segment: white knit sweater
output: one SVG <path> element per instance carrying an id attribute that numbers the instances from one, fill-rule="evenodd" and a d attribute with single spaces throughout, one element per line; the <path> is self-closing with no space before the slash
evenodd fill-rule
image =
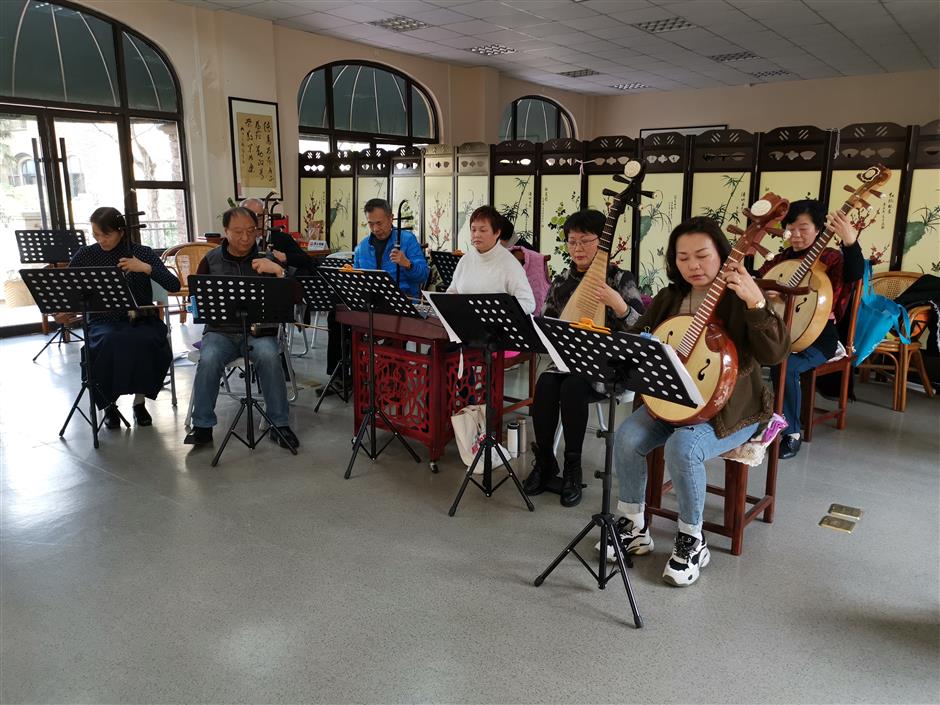
<path id="1" fill-rule="evenodd" d="M 482 254 L 472 247 L 460 258 L 447 292 L 465 294 L 508 293 L 516 297 L 524 313 L 531 314 L 535 309 L 535 300 L 523 267 L 508 249 L 497 243 L 493 248 Z"/>

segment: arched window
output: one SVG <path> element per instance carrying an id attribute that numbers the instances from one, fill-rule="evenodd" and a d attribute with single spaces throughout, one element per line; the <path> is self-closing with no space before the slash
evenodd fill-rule
<path id="1" fill-rule="evenodd" d="M 65 195 L 59 177 L 46 173 L 48 214 L 54 228 L 71 226 L 63 220 L 69 212 L 80 222 L 98 205 L 112 205 L 121 209 L 145 211 L 141 241 L 159 249 L 187 239 L 191 232 L 189 186 L 179 82 L 166 55 L 150 41 L 127 26 L 67 0 L 0 0 L 0 122 L 25 119 L 37 134 L 43 156 L 67 159 L 70 193 Z M 20 172 L 23 183 L 36 183 L 35 169 L 30 175 Z M 60 155 L 60 140 L 64 140 L 66 151 Z M 74 226 L 87 228 L 87 223 L 75 222 Z"/>
<path id="2" fill-rule="evenodd" d="M 525 96 L 515 100 L 505 108 L 501 121 L 500 140 L 528 140 L 534 142 L 542 142 L 552 139 L 574 137 L 573 121 L 560 105 L 549 99 L 537 96 Z"/>
<path id="3" fill-rule="evenodd" d="M 302 82 L 298 94 L 301 151 L 357 150 L 371 148 L 395 149 L 402 146 L 420 146 L 439 141 L 438 122 L 432 101 L 426 91 L 405 75 L 391 68 L 365 62 L 337 62 L 320 67 L 308 74 Z"/>
<path id="4" fill-rule="evenodd" d="M 32 157 L 24 155 L 19 162 L 19 183 L 13 185 L 35 185 L 36 179 L 35 163 Z"/>

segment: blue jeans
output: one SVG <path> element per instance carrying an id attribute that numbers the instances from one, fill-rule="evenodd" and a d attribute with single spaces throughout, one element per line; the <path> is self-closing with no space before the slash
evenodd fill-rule
<path id="1" fill-rule="evenodd" d="M 217 424 L 217 418 L 214 410 L 219 392 L 220 383 L 226 364 L 242 356 L 242 335 L 209 332 L 204 335 L 193 387 L 194 398 L 192 424 L 198 427 L 211 427 Z M 268 336 L 257 338 L 251 337 L 249 341 L 250 350 L 249 354 L 260 383 L 265 403 L 265 412 L 275 426 L 287 426 L 289 422 L 289 411 L 284 374 L 281 363 L 281 356 L 276 336 Z"/>
<path id="2" fill-rule="evenodd" d="M 803 372 L 816 368 L 828 360 L 826 356 L 815 347 L 811 346 L 800 352 L 790 354 L 787 361 L 787 367 L 784 386 L 783 413 L 789 426 L 782 433 L 789 434 L 797 434 L 801 432 L 800 414 L 801 408 L 801 392 L 800 377 Z M 775 366 L 771 368 L 772 379 L 776 382 L 776 378 L 779 367 Z"/>
<path id="3" fill-rule="evenodd" d="M 717 438 L 713 428 L 709 423 L 677 427 L 652 417 L 645 408 L 640 408 L 624 421 L 615 433 L 614 462 L 619 482 L 619 497 L 621 502 L 639 504 L 646 502 L 647 469 L 646 456 L 657 447 L 665 446 L 665 464 L 672 479 L 678 502 L 680 521 L 691 525 L 701 525 L 706 492 L 706 479 L 705 462 L 746 442 L 756 431 L 759 424 L 754 423 L 724 438 Z"/>

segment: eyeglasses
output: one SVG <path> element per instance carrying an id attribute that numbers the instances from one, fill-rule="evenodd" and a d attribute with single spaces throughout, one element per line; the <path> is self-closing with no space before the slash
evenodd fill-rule
<path id="1" fill-rule="evenodd" d="M 593 238 L 588 238 L 581 240 L 566 240 L 566 243 L 569 249 L 578 248 L 584 248 L 598 241 L 599 240 L 598 236 Z"/>

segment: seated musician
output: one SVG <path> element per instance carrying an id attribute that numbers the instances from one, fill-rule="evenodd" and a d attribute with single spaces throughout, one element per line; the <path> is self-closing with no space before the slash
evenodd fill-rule
<path id="1" fill-rule="evenodd" d="M 559 473 L 553 450 L 554 437 L 560 414 L 565 438 L 564 477 L 560 501 L 563 507 L 573 507 L 581 501 L 582 487 L 581 451 L 587 424 L 589 404 L 605 397 L 588 379 L 576 374 L 565 374 L 551 368 L 539 376 L 530 413 L 533 420 L 535 440 L 532 445 L 534 457 L 532 470 L 525 482 L 526 494 L 537 495 L 544 491 L 548 482 Z M 543 313 L 546 317 L 558 317 L 588 270 L 598 251 L 598 243 L 606 221 L 605 215 L 596 210 L 582 210 L 568 217 L 563 226 L 572 265 L 555 277 L 549 290 Z M 610 263 L 607 270 L 606 283 L 596 287 L 595 295 L 606 304 L 606 326 L 614 330 L 625 330 L 635 322 L 644 310 L 633 275 Z"/>
<path id="2" fill-rule="evenodd" d="M 283 267 L 292 267 L 300 275 L 308 275 L 313 273 L 314 266 L 311 258 L 289 234 L 278 229 L 270 228 L 267 232 L 263 232 L 265 221 L 264 203 L 258 198 L 249 198 L 242 201 L 240 205 L 254 213 L 259 224 L 258 236 L 259 247 L 263 244 L 265 249 L 272 254 L 276 261 Z"/>
<path id="3" fill-rule="evenodd" d="M 471 249 L 458 261 L 448 292 L 464 294 L 508 293 L 516 297 L 525 313 L 530 314 L 535 311 L 535 299 L 524 270 L 514 256 L 504 247 L 498 245 L 503 217 L 492 206 L 480 206 L 470 216 Z"/>
<path id="4" fill-rule="evenodd" d="M 514 226 L 508 218 L 501 216 L 499 243 L 510 251 L 524 269 L 535 299 L 536 305 L 533 313 L 537 316 L 541 314 L 542 308 L 550 286 L 547 261 L 545 256 L 522 239 L 518 239 L 515 235 Z"/>
<path id="5" fill-rule="evenodd" d="M 86 355 L 90 352 L 97 389 L 92 391 L 98 407 L 104 409 L 104 425 L 110 429 L 119 428 L 121 421 L 116 402 L 119 395 L 134 394 L 133 413 L 137 426 L 151 426 L 152 419 L 145 406 L 144 397 L 154 399 L 162 387 L 173 357 L 167 338 L 168 330 L 154 308 L 136 312 L 134 320 L 121 313 L 90 313 L 88 323 L 89 332 Z M 130 241 L 124 216 L 113 207 L 102 207 L 95 210 L 90 217 L 95 244 L 81 247 L 70 260 L 69 267 L 118 267 L 124 272 L 130 289 L 138 306 L 151 306 L 153 301 L 151 279 L 171 293 L 180 289 L 180 281 L 164 265 L 151 248 Z"/>
<path id="6" fill-rule="evenodd" d="M 183 442 L 190 445 L 202 445 L 212 442 L 212 428 L 217 422 L 215 408 L 221 380 L 226 364 L 243 355 L 242 327 L 238 324 L 206 325 L 193 387 L 192 429 Z M 286 272 L 280 264 L 258 252 L 256 244 L 257 219 L 252 211 L 242 207 L 235 207 L 225 212 L 222 217 L 225 235 L 220 246 L 206 254 L 200 263 L 197 274 L 285 277 Z M 261 385 L 266 414 L 291 445 L 299 448 L 299 441 L 289 426 L 289 409 L 276 326 L 250 335 L 250 357 Z M 272 433 L 270 437 L 283 447 L 287 447 L 279 435 Z"/>
<path id="7" fill-rule="evenodd" d="M 708 422 L 678 427 L 653 417 L 644 406 L 636 410 L 615 432 L 614 463 L 619 482 L 618 533 L 625 553 L 641 555 L 651 552 L 654 546 L 644 516 L 647 475 L 646 455 L 658 447 L 665 446 L 665 465 L 673 481 L 679 509 L 678 529 L 671 555 L 664 569 L 663 579 L 671 585 L 686 586 L 695 582 L 711 557 L 702 530 L 706 480 L 705 462 L 746 442 L 773 413 L 772 395 L 762 382 L 761 365 L 777 364 L 789 353 L 790 337 L 784 322 L 767 304 L 763 293 L 741 263 L 726 276 L 728 292 L 717 304 L 714 314 L 736 346 L 738 358 L 738 375 L 734 389 L 725 406 Z M 631 328 L 631 332 L 650 331 L 672 315 L 692 313 L 698 308 L 732 248 L 715 220 L 695 216 L 676 227 L 669 236 L 666 257 L 666 271 L 671 284 L 656 295 L 649 308 Z"/>
<path id="8" fill-rule="evenodd" d="M 399 286 L 403 292 L 416 299 L 420 296 L 420 289 L 429 276 L 429 266 L 420 244 L 412 231 L 393 227 L 391 207 L 387 200 L 376 198 L 367 201 L 363 208 L 371 234 L 360 241 L 354 252 L 353 266 L 359 269 L 382 269 L 398 280 Z M 340 327 L 335 318 L 335 311 L 330 311 L 328 319 L 327 373 L 332 374 L 341 357 Z M 320 392 L 324 394 L 332 393 L 332 389 L 324 389 Z"/>
<path id="9" fill-rule="evenodd" d="M 790 246 L 760 267 L 756 276 L 761 277 L 775 265 L 785 260 L 800 259 L 806 255 L 826 225 L 830 224 L 841 239 L 841 251 L 828 247 L 820 253 L 819 259 L 825 266 L 833 291 L 833 307 L 829 320 L 815 341 L 801 352 L 791 353 L 788 359 L 784 387 L 783 411 L 788 425 L 781 439 L 779 457 L 785 459 L 794 457 L 800 449 L 801 374 L 822 364 L 835 356 L 839 343 L 839 332 L 837 326 L 848 308 L 853 293 L 851 284 L 861 279 L 864 273 L 864 258 L 858 241 L 858 233 L 845 214 L 836 209 L 826 218 L 824 206 L 818 201 L 808 199 L 792 202 L 782 224 L 790 233 Z"/>

